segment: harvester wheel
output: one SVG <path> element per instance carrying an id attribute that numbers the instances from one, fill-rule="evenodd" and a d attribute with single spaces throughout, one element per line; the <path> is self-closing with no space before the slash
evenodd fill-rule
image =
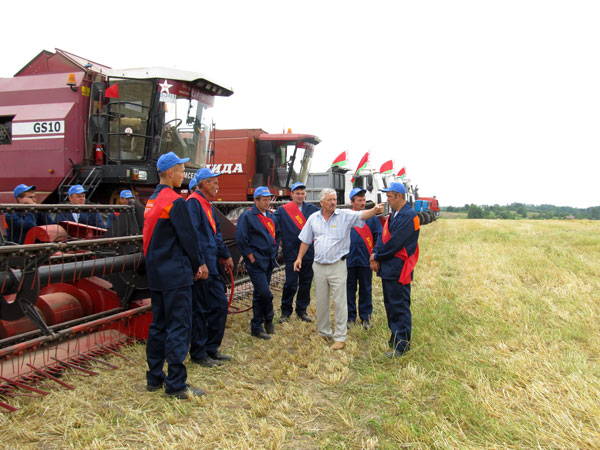
<path id="1" fill-rule="evenodd" d="M 422 213 L 424 220 L 424 224 L 429 224 L 430 222 L 430 218 L 427 212 L 428 211 L 423 211 Z"/>

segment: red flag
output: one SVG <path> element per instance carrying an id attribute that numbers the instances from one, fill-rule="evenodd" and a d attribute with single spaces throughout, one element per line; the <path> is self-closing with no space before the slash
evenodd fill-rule
<path id="1" fill-rule="evenodd" d="M 355 181 L 355 179 L 358 174 L 359 176 L 360 171 L 365 168 L 369 159 L 369 152 L 367 152 L 362 158 L 359 163 L 355 173 L 351 181 L 353 184 Z"/>
<path id="2" fill-rule="evenodd" d="M 105 98 L 119 98 L 119 92 L 118 83 L 116 83 L 106 89 L 104 94 Z"/>
<path id="3" fill-rule="evenodd" d="M 331 165 L 332 167 L 337 166 L 337 167 L 346 166 L 347 164 L 347 155 L 345 150 L 344 152 L 337 156 Z"/>
<path id="4" fill-rule="evenodd" d="M 394 161 L 390 160 L 383 163 L 380 169 L 380 173 L 383 174 L 392 173 L 393 171 L 393 162 Z"/>
<path id="5" fill-rule="evenodd" d="M 406 173 L 405 167 L 404 167 L 398 172 L 397 176 L 402 177 L 404 177 Z"/>

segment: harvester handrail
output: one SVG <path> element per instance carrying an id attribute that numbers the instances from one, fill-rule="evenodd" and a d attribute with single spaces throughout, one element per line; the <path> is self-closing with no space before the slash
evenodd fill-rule
<path id="1" fill-rule="evenodd" d="M 106 211 L 110 212 L 121 211 L 133 211 L 134 207 L 130 205 L 115 205 L 85 204 L 81 205 L 65 204 L 10 204 L 0 203 L 0 213 L 23 212 L 43 211 L 50 212 L 76 212 L 81 211 L 85 212 L 94 211 Z"/>
<path id="2" fill-rule="evenodd" d="M 75 251 L 84 248 L 91 248 L 116 244 L 139 242 L 143 240 L 143 235 L 128 236 L 105 238 L 101 238 L 90 240 L 78 240 L 56 243 L 44 243 L 21 245 L 16 245 L 0 247 L 0 255 L 11 254 L 36 253 L 47 253 L 48 249 L 54 252 Z"/>

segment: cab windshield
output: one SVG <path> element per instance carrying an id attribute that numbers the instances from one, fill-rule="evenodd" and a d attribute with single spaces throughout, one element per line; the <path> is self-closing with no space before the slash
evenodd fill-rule
<path id="1" fill-rule="evenodd" d="M 280 188 L 290 188 L 293 183 L 298 182 L 306 183 L 307 178 L 311 163 L 314 149 L 314 144 L 306 142 L 261 139 L 258 143 L 256 167 L 256 173 L 252 181 L 254 186 L 267 185 Z"/>
<path id="2" fill-rule="evenodd" d="M 191 158 L 187 166 L 196 168 L 204 166 L 206 162 L 212 120 L 211 109 L 197 100 L 178 96 L 173 102 L 161 102 L 161 107 L 164 112 L 164 124 L 162 128 L 159 153 L 163 154 L 172 151 L 182 158 Z"/>
<path id="3" fill-rule="evenodd" d="M 152 80 L 144 80 L 111 78 L 111 86 L 118 85 L 118 97 L 107 99 L 107 104 L 103 107 L 108 119 L 109 135 L 109 161 L 117 163 L 121 161 L 136 161 L 145 160 L 146 154 L 147 142 L 153 139 L 149 135 L 149 123 L 151 119 L 151 108 L 154 85 Z"/>
<path id="4" fill-rule="evenodd" d="M 385 174 L 387 175 L 382 175 L 383 179 L 383 183 L 385 188 L 389 188 L 391 183 L 397 181 L 396 178 L 396 176 L 392 174 Z"/>
<path id="5" fill-rule="evenodd" d="M 310 162 L 311 164 L 314 149 L 314 145 L 300 142 L 290 155 L 288 164 L 291 169 L 291 174 L 289 184 L 287 187 L 291 186 L 294 182 L 299 182 L 306 183 L 308 173 L 310 169 Z"/>
<path id="6" fill-rule="evenodd" d="M 311 144 L 299 142 L 290 144 L 281 143 L 275 147 L 275 154 L 273 172 L 270 178 L 273 182 L 273 185 L 283 188 L 288 188 L 295 182 L 301 182 L 305 184 L 312 159 L 314 146 Z"/>

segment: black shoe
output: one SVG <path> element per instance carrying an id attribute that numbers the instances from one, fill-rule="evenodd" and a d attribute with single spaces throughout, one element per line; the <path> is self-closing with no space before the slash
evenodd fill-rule
<path id="1" fill-rule="evenodd" d="M 274 334 L 274 325 L 272 321 L 265 321 L 265 325 L 264 325 L 266 333 L 270 334 L 268 335 Z"/>
<path id="2" fill-rule="evenodd" d="M 166 393 L 167 396 L 172 397 L 183 400 L 186 400 L 193 396 L 203 396 L 207 394 L 204 390 L 190 386 L 191 385 L 186 385 L 186 388 L 183 390 L 171 393 Z"/>
<path id="3" fill-rule="evenodd" d="M 162 383 L 159 385 L 153 385 L 147 384 L 146 386 L 146 390 L 150 392 L 154 392 L 159 390 L 163 388 L 163 384 Z"/>
<path id="4" fill-rule="evenodd" d="M 369 320 L 363 320 L 362 323 L 362 325 L 365 330 L 369 330 L 371 328 L 371 324 Z"/>
<path id="5" fill-rule="evenodd" d="M 195 359 L 191 358 L 191 362 L 200 366 L 209 368 L 219 366 L 223 365 L 222 364 L 221 362 L 214 359 L 208 356 L 200 359 Z"/>
<path id="6" fill-rule="evenodd" d="M 402 350 L 396 349 L 394 350 L 392 350 L 385 353 L 385 356 L 389 358 L 394 358 L 403 356 L 409 349 Z"/>
<path id="7" fill-rule="evenodd" d="M 290 319 L 290 315 L 282 314 L 280 318 L 279 319 L 279 323 L 281 323 L 288 322 Z"/>
<path id="8" fill-rule="evenodd" d="M 308 316 L 306 312 L 302 312 L 304 313 L 297 313 L 298 316 L 300 320 L 307 322 L 312 322 L 312 319 Z"/>
<path id="9" fill-rule="evenodd" d="M 253 331 L 252 330 L 251 335 L 260 339 L 268 340 L 271 339 L 271 336 L 263 331 L 262 330 L 257 332 Z"/>
<path id="10" fill-rule="evenodd" d="M 233 358 L 229 355 L 226 355 L 221 353 L 221 352 L 218 351 L 214 353 L 208 353 L 208 356 L 213 360 L 217 362 L 222 361 L 229 361 Z"/>

